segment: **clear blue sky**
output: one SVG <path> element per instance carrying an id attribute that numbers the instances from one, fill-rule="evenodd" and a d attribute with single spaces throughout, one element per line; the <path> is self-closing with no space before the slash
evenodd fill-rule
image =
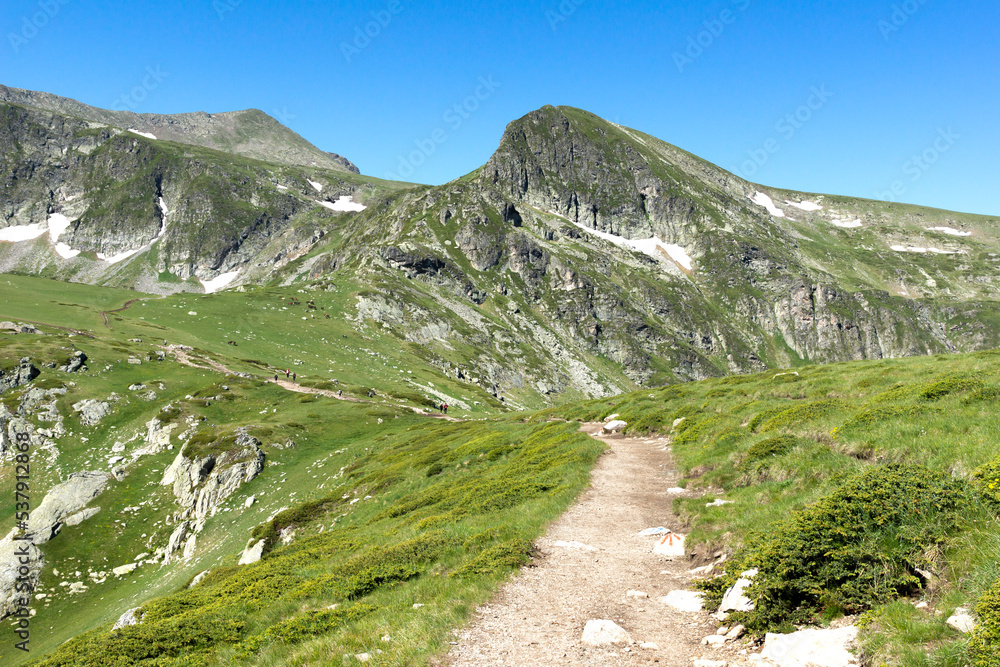
<path id="1" fill-rule="evenodd" d="M 576 106 L 662 138 L 756 182 L 799 190 L 869 197 L 893 195 L 899 201 L 1000 216 L 1000 4 L 995 0 L 713 0 L 709 2 L 570 0 L 468 2 L 195 0 L 5 0 L 1 11 L 0 83 L 68 96 L 96 106 L 159 113 L 259 108 L 278 118 L 318 146 L 350 158 L 369 176 L 410 173 L 409 180 L 437 185 L 463 175 L 488 160 L 508 122 L 546 104 Z M 366 26 L 375 37 L 355 42 Z M 455 113 L 456 103 L 475 110 Z"/>

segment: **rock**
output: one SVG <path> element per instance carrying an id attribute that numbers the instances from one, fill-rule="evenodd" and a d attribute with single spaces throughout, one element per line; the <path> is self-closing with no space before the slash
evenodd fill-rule
<path id="1" fill-rule="evenodd" d="M 143 361 L 139 358 L 135 356 L 129 356 L 127 360 L 127 363 L 131 365 L 141 365 Z"/>
<path id="2" fill-rule="evenodd" d="M 190 531 L 190 523 L 187 521 L 183 521 L 176 526 L 169 539 L 164 554 L 165 555 L 164 562 L 166 564 L 170 562 L 173 554 L 181 550 L 183 545 L 187 538 Z"/>
<path id="3" fill-rule="evenodd" d="M 118 630 L 122 628 L 141 624 L 142 620 L 142 614 L 139 607 L 130 609 L 122 614 L 113 626 L 112 631 Z"/>
<path id="4" fill-rule="evenodd" d="M 414 609 L 419 609 L 425 607 L 425 605 L 424 604 L 416 603 L 411 607 Z"/>
<path id="5" fill-rule="evenodd" d="M 73 516 L 95 498 L 102 493 L 112 478 L 108 473 L 96 471 L 86 471 L 71 474 L 66 481 L 52 488 L 37 507 L 31 513 L 28 524 L 28 534 L 36 545 L 41 545 L 55 537 L 60 531 L 67 517 Z"/>
<path id="6" fill-rule="evenodd" d="M 719 612 L 726 613 L 736 611 L 743 612 L 752 611 L 755 607 L 754 603 L 745 595 L 745 590 L 753 583 L 753 579 L 760 573 L 757 569 L 752 569 L 742 573 L 734 586 L 727 590 L 720 605 Z"/>
<path id="7" fill-rule="evenodd" d="M 662 603 L 676 610 L 691 613 L 699 612 L 703 610 L 704 600 L 704 594 L 700 592 L 681 590 L 674 590 L 660 600 Z"/>
<path id="8" fill-rule="evenodd" d="M 143 384 L 133 384 L 128 387 L 129 390 L 134 392 L 146 390 L 146 386 Z"/>
<path id="9" fill-rule="evenodd" d="M 733 503 L 733 501 L 729 501 L 721 499 L 718 499 L 713 502 L 705 504 L 709 508 L 716 507 L 721 507 Z"/>
<path id="10" fill-rule="evenodd" d="M 713 647 L 718 647 L 724 645 L 726 640 L 724 636 L 716 635 L 711 635 L 706 637 L 701 641 L 702 645 L 707 645 Z"/>
<path id="11" fill-rule="evenodd" d="M 86 591 L 89 588 L 82 582 L 74 582 L 69 584 L 69 594 L 78 594 Z"/>
<path id="12" fill-rule="evenodd" d="M 693 661 L 693 667 L 727 667 L 727 661 L 715 661 L 703 659 L 700 659 Z"/>
<path id="13" fill-rule="evenodd" d="M 975 629 L 977 625 L 976 621 L 971 615 L 967 609 L 963 608 L 958 608 L 946 622 L 948 626 L 964 634 L 971 634 Z"/>
<path id="14" fill-rule="evenodd" d="M 70 516 L 65 519 L 64 524 L 67 526 L 75 526 L 92 517 L 98 513 L 101 509 L 101 507 L 95 507 L 93 508 L 87 508 Z"/>
<path id="15" fill-rule="evenodd" d="M 580 640 L 586 645 L 596 647 L 610 646 L 615 645 L 627 645 L 631 643 L 631 637 L 625 630 L 612 621 L 608 620 L 589 620 L 586 625 Z"/>
<path id="16" fill-rule="evenodd" d="M 724 634 L 727 641 L 734 641 L 740 638 L 744 634 L 746 630 L 745 626 L 741 625 L 738 625 L 728 630 L 730 631 Z"/>
<path id="17" fill-rule="evenodd" d="M 210 574 L 211 570 L 205 570 L 196 575 L 188 586 L 189 589 L 196 587 L 204 578 Z"/>
<path id="18" fill-rule="evenodd" d="M 665 557 L 671 560 L 685 556 L 685 536 L 674 533 L 671 533 L 666 535 L 656 543 L 653 549 L 653 554 Z"/>
<path id="19" fill-rule="evenodd" d="M 571 541 L 570 542 L 564 541 L 557 541 L 553 543 L 553 547 L 560 548 L 565 548 L 586 551 L 596 551 L 599 549 L 579 542 Z"/>
<path id="20" fill-rule="evenodd" d="M 760 655 L 762 660 L 769 660 L 777 667 L 853 667 L 859 665 L 858 659 L 848 649 L 857 638 L 858 630 L 854 625 L 842 628 L 825 630 L 809 629 L 790 634 L 767 634 L 763 650 Z"/>
<path id="21" fill-rule="evenodd" d="M 44 563 L 43 553 L 30 541 L 13 539 L 17 531 L 13 530 L 6 537 L 0 540 L 0 620 L 13 613 L 20 607 L 27 607 L 28 597 L 37 588 Z M 16 591 L 20 577 L 24 578 L 30 588 L 30 592 Z M 20 567 L 26 567 L 27 571 L 21 571 Z"/>
<path id="22" fill-rule="evenodd" d="M 639 536 L 649 536 L 664 535 L 673 532 L 661 526 L 662 527 L 650 528 L 646 529 L 638 533 Z"/>
<path id="23" fill-rule="evenodd" d="M 611 434 L 621 432 L 627 427 L 628 423 L 620 420 L 614 420 L 604 425 L 601 430 L 601 433 Z"/>
<path id="24" fill-rule="evenodd" d="M 246 547 L 238 563 L 240 565 L 246 565 L 255 563 L 261 560 L 262 558 L 265 541 L 262 539 L 255 543 Z"/>
<path id="25" fill-rule="evenodd" d="M 112 571 L 116 576 L 123 576 L 129 574 L 133 572 L 139 567 L 139 563 L 131 563 L 114 568 Z"/>
<path id="26" fill-rule="evenodd" d="M 630 598 L 641 599 L 646 599 L 650 596 L 647 593 L 635 590 L 631 590 L 627 592 L 626 597 Z"/>
<path id="27" fill-rule="evenodd" d="M 252 495 L 245 500 L 244 507 L 247 508 L 251 507 L 256 501 L 256 496 Z"/>
<path id="28" fill-rule="evenodd" d="M 0 369 L 0 394 L 12 389 L 28 384 L 40 375 L 40 371 L 32 364 L 30 358 L 22 358 L 18 367 L 6 372 Z"/>
<path id="29" fill-rule="evenodd" d="M 612 422 L 618 419 L 620 416 L 618 413 L 614 413 L 606 418 L 604 421 L 605 424 Z"/>
<path id="30" fill-rule="evenodd" d="M 642 642 L 639 647 L 646 650 L 659 650 L 659 646 L 655 643 L 651 642 Z"/>
<path id="31" fill-rule="evenodd" d="M 109 403 L 90 399 L 75 403 L 72 407 L 75 411 L 80 413 L 82 423 L 87 426 L 92 426 L 97 424 L 110 413 L 110 407 Z"/>
<path id="32" fill-rule="evenodd" d="M 58 368 L 59 372 L 72 373 L 81 372 L 87 370 L 86 362 L 88 357 L 84 352 L 78 350 L 68 359 L 67 363 Z"/>

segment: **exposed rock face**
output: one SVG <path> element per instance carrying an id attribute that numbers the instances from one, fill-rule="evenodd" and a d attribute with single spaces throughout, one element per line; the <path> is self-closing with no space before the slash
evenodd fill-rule
<path id="1" fill-rule="evenodd" d="M 31 593 L 17 592 L 19 578 L 33 590 L 37 587 L 44 561 L 41 551 L 29 541 L 14 539 L 14 530 L 0 541 L 0 619 L 5 618 L 16 610 L 21 604 L 26 594 L 30 599 Z M 27 568 L 26 576 L 20 569 L 23 565 Z"/>
<path id="2" fill-rule="evenodd" d="M 247 545 L 238 563 L 240 565 L 246 565 L 258 562 L 262 559 L 265 542 L 264 540 L 260 540 L 255 543 Z"/>
<path id="3" fill-rule="evenodd" d="M 216 513 L 220 505 L 244 484 L 250 482 L 263 470 L 265 457 L 258 440 L 240 429 L 236 435 L 233 447 L 217 455 L 213 454 L 195 459 L 187 458 L 184 448 L 165 472 L 160 485 L 171 486 L 181 510 L 175 514 L 175 520 L 179 522 L 171 535 L 166 550 L 167 561 L 183 547 L 185 559 L 193 553 L 197 533 L 201 531 L 205 521 Z"/>
<path id="4" fill-rule="evenodd" d="M 40 375 L 40 371 L 32 364 L 30 358 L 22 358 L 18 367 L 7 371 L 0 369 L 0 394 L 10 390 L 27 384 Z"/>
<path id="5" fill-rule="evenodd" d="M 97 424 L 110 413 L 110 404 L 106 402 L 89 399 L 73 404 L 72 408 L 80 414 L 81 422 L 87 426 L 92 426 Z"/>
<path id="6" fill-rule="evenodd" d="M 16 323 L 9 321 L 2 321 L 0 324 L 0 331 L 4 331 L 25 334 L 33 334 L 38 335 L 44 333 L 39 329 L 33 325 L 22 323 Z"/>
<path id="7" fill-rule="evenodd" d="M 88 357 L 84 352 L 79 350 L 74 352 L 65 365 L 58 367 L 61 372 L 69 373 L 84 372 L 87 370 L 86 362 Z"/>
<path id="8" fill-rule="evenodd" d="M 759 664 L 763 667 L 855 667 L 861 663 L 849 649 L 857 638 L 858 629 L 852 625 L 844 628 L 825 630 L 803 630 L 795 633 L 783 635 L 769 633 L 766 637 L 764 649 L 761 654 L 762 659 Z"/>
<path id="9" fill-rule="evenodd" d="M 80 511 L 103 491 L 112 478 L 109 474 L 98 471 L 86 471 L 71 474 L 66 481 L 53 487 L 46 495 L 42 501 L 31 513 L 28 525 L 28 534 L 36 545 L 44 544 L 57 535 L 68 518 Z"/>
<path id="10" fill-rule="evenodd" d="M 746 596 L 746 591 L 752 584 L 754 579 L 759 572 L 757 569 L 752 569 L 742 573 L 734 586 L 727 590 L 721 603 L 719 613 L 726 613 L 736 611 L 752 611 L 755 607 L 755 603 Z"/>

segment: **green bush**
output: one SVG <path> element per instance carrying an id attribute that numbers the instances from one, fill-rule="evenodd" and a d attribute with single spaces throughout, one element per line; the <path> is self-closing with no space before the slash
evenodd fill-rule
<path id="1" fill-rule="evenodd" d="M 737 467 L 742 470 L 746 470 L 754 464 L 773 457 L 781 456 L 791 451 L 798 442 L 797 437 L 786 435 L 766 439 L 756 443 L 746 450 L 740 463 Z"/>
<path id="2" fill-rule="evenodd" d="M 967 406 L 977 402 L 992 402 L 1000 399 L 1000 387 L 990 385 L 982 387 L 974 391 L 962 400 L 963 405 Z"/>
<path id="3" fill-rule="evenodd" d="M 979 622 L 969 641 L 969 653 L 974 662 L 974 667 L 1000 667 L 1000 580 L 997 580 L 987 592 L 979 600 L 976 607 L 976 612 Z"/>
<path id="4" fill-rule="evenodd" d="M 1000 512 L 1000 456 L 981 466 L 974 471 L 972 477 L 978 484 L 980 493 L 988 505 L 996 512 Z"/>
<path id="5" fill-rule="evenodd" d="M 837 491 L 798 512 L 768 532 L 751 537 L 745 550 L 727 569 L 725 585 L 733 583 L 741 571 L 753 565 L 761 571 L 749 593 L 756 601 L 756 609 L 733 619 L 758 632 L 774 629 L 784 624 L 813 622 L 823 611 L 838 608 L 852 615 L 919 589 L 921 581 L 913 569 L 928 565 L 920 560 L 927 549 L 945 540 L 956 528 L 961 515 L 972 505 L 966 484 L 943 473 L 920 466 L 893 464 L 866 470 L 845 482 Z"/>
<path id="6" fill-rule="evenodd" d="M 451 577 L 473 577 L 493 574 L 520 567 L 529 561 L 534 550 L 532 543 L 523 539 L 515 539 L 495 545 L 481 552 L 456 571 L 452 573 Z"/>
<path id="7" fill-rule="evenodd" d="M 972 391 L 982 389 L 985 385 L 980 381 L 975 379 L 965 378 L 948 378 L 928 384 L 920 393 L 920 397 L 926 400 L 936 400 L 953 393 L 959 393 Z"/>
<path id="8" fill-rule="evenodd" d="M 788 408 L 768 418 L 759 425 L 759 431 L 767 432 L 782 428 L 798 425 L 802 423 L 820 419 L 845 408 L 845 403 L 838 400 L 820 400 Z"/>

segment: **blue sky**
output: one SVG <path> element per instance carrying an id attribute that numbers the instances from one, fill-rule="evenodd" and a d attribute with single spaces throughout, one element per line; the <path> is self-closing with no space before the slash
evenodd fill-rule
<path id="1" fill-rule="evenodd" d="M 96 106 L 156 113 L 262 108 L 320 147 L 353 159 L 365 174 L 439 184 L 478 168 L 492 154 L 508 122 L 546 104 L 573 105 L 664 139 L 753 181 L 791 189 L 894 200 L 1000 216 L 1000 4 L 993 0 L 716 0 L 699 3 L 671 1 L 622 3 L 599 0 L 458 2 L 198 0 L 6 0 L 0 13 L 0 83 L 72 97 Z"/>

